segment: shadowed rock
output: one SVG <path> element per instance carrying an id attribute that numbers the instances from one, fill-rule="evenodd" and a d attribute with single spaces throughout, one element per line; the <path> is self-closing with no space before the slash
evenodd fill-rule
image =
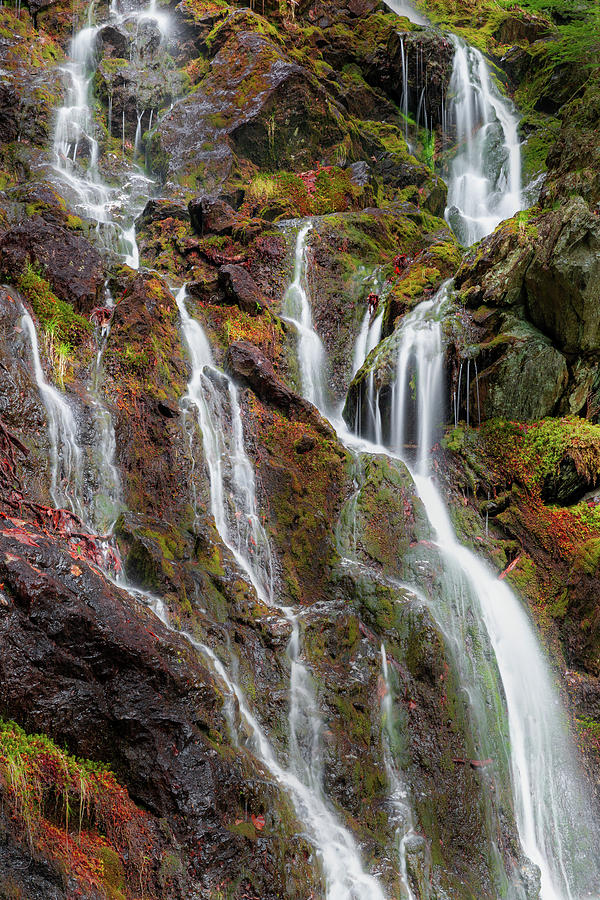
<path id="1" fill-rule="evenodd" d="M 0 238 L 0 274 L 6 278 L 14 278 L 19 276 L 29 262 L 38 266 L 58 297 L 73 305 L 77 311 L 84 314 L 100 303 L 105 277 L 104 266 L 100 255 L 86 239 L 63 228 L 36 218 L 10 229 Z"/>
<path id="2" fill-rule="evenodd" d="M 250 386 L 260 400 L 279 409 L 286 417 L 309 423 L 315 426 L 321 434 L 333 438 L 334 432 L 312 404 L 292 391 L 276 376 L 272 364 L 256 346 L 246 341 L 239 341 L 231 344 L 228 349 L 225 364 L 227 371 L 234 377 Z"/>

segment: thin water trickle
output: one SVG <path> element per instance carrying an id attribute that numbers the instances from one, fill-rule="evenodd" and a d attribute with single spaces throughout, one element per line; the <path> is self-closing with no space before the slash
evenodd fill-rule
<path id="1" fill-rule="evenodd" d="M 402 886 L 406 900 L 415 900 L 414 894 L 411 887 L 407 869 L 406 850 L 407 842 L 412 838 L 417 837 L 415 830 L 412 811 L 408 798 L 408 791 L 401 778 L 393 758 L 394 728 L 393 692 L 390 676 L 387 655 L 385 646 L 382 642 L 381 649 L 382 681 L 383 685 L 381 703 L 383 748 L 386 773 L 390 787 L 390 799 L 393 811 L 398 843 L 399 863 L 399 872 Z"/>

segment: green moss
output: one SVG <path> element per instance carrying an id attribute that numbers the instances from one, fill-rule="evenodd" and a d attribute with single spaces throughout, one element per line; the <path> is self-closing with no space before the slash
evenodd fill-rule
<path id="1" fill-rule="evenodd" d="M 56 297 L 49 284 L 32 265 L 28 264 L 25 269 L 16 280 L 16 285 L 19 290 L 29 302 L 43 329 L 52 330 L 57 340 L 66 346 L 72 348 L 87 340 L 93 331 L 91 323 L 79 314 L 66 302 Z"/>
<path id="2" fill-rule="evenodd" d="M 10 815 L 11 827 L 36 856 L 42 856 L 53 861 L 78 888 L 87 888 L 101 880 L 109 897 L 118 900 L 131 890 L 133 872 L 137 888 L 145 889 L 144 852 L 150 849 L 145 816 L 133 805 L 124 789 L 118 785 L 109 769 L 101 764 L 74 758 L 44 735 L 28 734 L 15 723 L 0 720 L 0 797 Z"/>

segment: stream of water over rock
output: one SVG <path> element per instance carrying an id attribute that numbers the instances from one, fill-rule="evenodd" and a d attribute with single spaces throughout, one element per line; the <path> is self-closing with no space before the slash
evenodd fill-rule
<path id="1" fill-rule="evenodd" d="M 564 715 L 534 629 L 516 597 L 475 556 L 457 543 L 446 509 L 429 473 L 429 456 L 442 404 L 443 345 L 438 317 L 445 293 L 406 316 L 402 326 L 394 395 L 391 451 L 404 457 L 406 443 L 416 443 L 413 476 L 446 563 L 447 593 L 439 617 L 458 648 L 463 646 L 462 616 L 473 616 L 492 647 L 504 690 L 510 740 L 504 746 L 510 765 L 517 822 L 524 852 L 541 870 L 543 900 L 579 900 L 600 880 L 597 865 L 585 840 L 577 842 L 592 815 L 583 796 Z M 300 618 L 292 608 L 277 605 L 275 565 L 258 510 L 253 469 L 245 450 L 243 423 L 236 387 L 229 377 L 215 367 L 208 342 L 198 322 L 188 313 L 184 288 L 177 297 L 183 335 L 189 351 L 192 371 L 184 406 L 194 413 L 201 432 L 210 488 L 211 511 L 221 539 L 262 602 L 278 611 L 290 623 L 289 758 L 283 766 L 235 679 L 212 649 L 188 636 L 238 707 L 241 726 L 229 704 L 229 723 L 235 740 L 244 741 L 293 801 L 298 816 L 307 829 L 319 858 L 329 900 L 385 900 L 379 881 L 363 869 L 358 847 L 324 795 L 320 746 L 322 724 L 311 676 L 302 658 Z M 521 207 L 520 164 L 516 116 L 494 87 L 483 56 L 457 39 L 452 87 L 455 123 L 461 146 L 450 168 L 448 219 L 463 242 L 471 244 Z M 118 253 L 134 269 L 140 264 L 133 221 L 148 193 L 148 180 L 136 166 L 130 169 L 126 184 L 118 190 L 105 186 L 100 175 L 89 98 L 96 27 L 89 24 L 73 38 L 72 60 L 65 70 L 69 85 L 65 106 L 59 111 L 54 147 L 56 173 L 73 193 L 86 219 L 95 221 L 105 250 Z M 305 396 L 334 421 L 340 436 L 350 447 L 359 446 L 327 405 L 326 354 L 313 326 L 306 276 L 306 243 L 311 228 L 309 221 L 298 231 L 294 271 L 284 311 L 298 329 L 300 366 Z M 27 313 L 22 320 L 31 343 L 37 384 L 47 410 L 51 448 L 52 498 L 79 512 L 80 453 L 76 423 L 65 399 L 44 378 L 33 321 Z M 399 872 L 407 897 L 413 897 L 407 877 L 404 848 L 414 829 L 408 795 L 388 749 L 385 758 L 391 794 L 398 806 Z M 356 371 L 380 339 L 383 311 L 372 322 L 365 316 L 353 362 Z M 103 478 L 119 482 L 113 462 L 114 438 L 109 417 L 101 431 L 103 452 L 111 461 Z M 110 9 L 111 22 L 150 15 L 164 28 L 167 20 L 152 7 L 137 13 L 120 13 L 114 4 Z M 392 698 L 385 652 L 382 647 L 383 713 L 388 716 Z M 416 409 L 412 413 L 409 437 L 407 388 L 415 369 L 419 373 Z M 382 428 L 377 397 L 371 397 L 376 442 L 381 444 Z M 422 24 L 427 22 L 406 4 L 395 0 L 390 7 Z M 473 714 L 484 747 L 489 716 L 480 710 Z M 474 705 L 485 705 L 483 686 L 473 683 L 473 694 L 483 698 Z M 154 611 L 167 623 L 165 607 L 157 600 Z M 98 353 L 94 383 L 97 392 L 102 352 Z M 465 666 L 465 678 L 477 677 L 477 666 Z M 86 167 L 79 165 L 83 151 L 89 156 Z M 362 442 L 361 449 L 383 452 Z"/>
<path id="2" fill-rule="evenodd" d="M 290 668 L 288 735 L 289 747 L 287 768 L 280 763 L 266 735 L 249 706 L 240 687 L 212 650 L 196 641 L 192 641 L 212 664 L 215 674 L 238 703 L 252 751 L 289 795 L 314 844 L 324 874 L 326 895 L 329 900 L 385 900 L 378 881 L 363 869 L 358 850 L 350 833 L 336 817 L 323 792 L 320 741 L 322 724 L 311 677 L 302 659 L 299 616 L 292 608 L 277 605 L 273 564 L 268 538 L 258 516 L 253 467 L 245 452 L 242 419 L 235 385 L 227 375 L 215 368 L 209 343 L 199 323 L 187 311 L 185 286 L 177 294 L 183 335 L 191 361 L 191 376 L 184 404 L 196 410 L 209 475 L 211 510 L 220 536 L 262 603 L 279 611 L 290 623 L 291 633 L 288 649 Z M 243 739 L 233 717 L 229 718 L 230 727 L 235 740 Z M 310 379 L 312 371 L 310 355 L 303 370 Z M 309 341 L 307 355 L 313 352 Z M 301 343 L 306 332 L 300 331 Z"/>
<path id="3" fill-rule="evenodd" d="M 441 434 L 444 405 L 444 349 L 441 323 L 451 288 L 447 282 L 433 299 L 424 301 L 404 317 L 400 326 L 396 377 L 393 391 L 391 443 L 387 448 L 363 442 L 357 445 L 334 411 L 323 409 L 348 447 L 374 453 L 393 452 L 408 465 L 433 530 L 445 567 L 430 606 L 450 644 L 464 685 L 469 695 L 476 740 L 483 756 L 496 754 L 499 770 L 503 754 L 508 760 L 518 833 L 526 856 L 539 868 L 542 900 L 581 900 L 600 884 L 600 872 L 594 849 L 598 839 L 593 812 L 588 803 L 562 705 L 534 628 L 517 597 L 485 564 L 457 541 L 446 507 L 430 473 L 430 449 Z M 505 883 L 497 888 L 515 898 L 526 896 L 519 876 L 507 871 Z M 475 658 L 469 636 L 474 621 L 482 645 L 494 653 L 490 664 L 485 651 Z M 496 679 L 496 666 L 501 681 L 491 703 L 488 688 Z M 376 425 L 365 423 L 365 433 L 382 433 Z M 300 232 L 304 242 L 310 231 L 305 225 Z M 506 715 L 508 727 L 503 729 L 502 716 Z M 298 341 L 298 353 L 307 344 Z M 499 849 L 491 848 L 499 861 Z M 503 693 L 506 710 L 500 700 Z"/>

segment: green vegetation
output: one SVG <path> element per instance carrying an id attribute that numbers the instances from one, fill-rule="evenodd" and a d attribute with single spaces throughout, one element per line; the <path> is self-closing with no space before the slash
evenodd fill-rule
<path id="1" fill-rule="evenodd" d="M 28 264 L 17 280 L 16 285 L 18 289 L 28 300 L 44 331 L 51 332 L 52 338 L 70 352 L 76 346 L 86 341 L 92 331 L 92 327 L 89 321 L 75 311 L 70 304 L 58 298 L 53 292 L 48 282 L 31 264 Z"/>
<path id="2" fill-rule="evenodd" d="M 29 735 L 14 722 L 0 720 L 0 796 L 17 838 L 29 846 L 31 850 L 51 860 L 67 878 L 73 878 L 82 889 L 99 891 L 111 900 L 124 900 L 146 887 L 148 861 L 152 847 L 146 814 L 137 808 L 106 766 L 70 756 L 45 735 Z"/>

